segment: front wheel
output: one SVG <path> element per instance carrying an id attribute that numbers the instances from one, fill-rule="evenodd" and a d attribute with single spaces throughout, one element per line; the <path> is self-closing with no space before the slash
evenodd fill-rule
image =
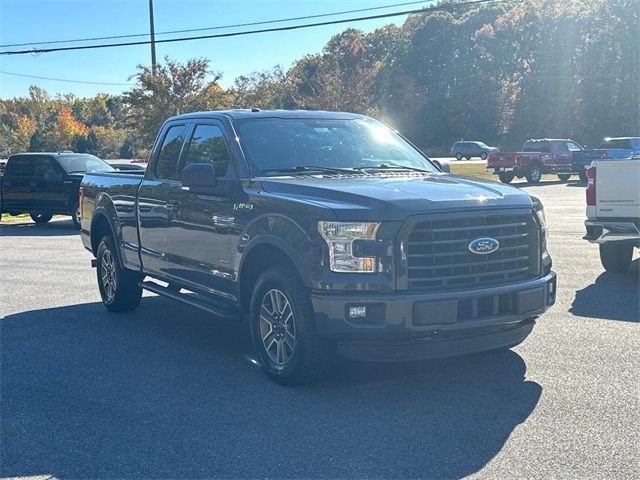
<path id="1" fill-rule="evenodd" d="M 604 243 L 599 246 L 601 262 L 606 271 L 614 273 L 620 273 L 626 271 L 631 264 L 633 253 L 633 245 L 611 242 L 613 243 Z"/>
<path id="2" fill-rule="evenodd" d="M 142 279 L 140 274 L 134 271 L 123 268 L 120 263 L 115 245 L 111 237 L 105 235 L 100 242 L 97 253 L 97 280 L 102 301 L 106 308 L 111 311 L 117 312 L 134 310 L 139 305 L 142 295 L 142 290 L 139 283 Z"/>
<path id="3" fill-rule="evenodd" d="M 267 270 L 258 278 L 253 291 L 250 309 L 250 323 L 253 343 L 267 376 L 276 382 L 285 385 L 298 385 L 312 382 L 325 376 L 333 361 L 335 349 L 333 343 L 319 337 L 315 327 L 313 309 L 308 292 L 299 279 L 297 273 L 289 267 L 282 266 Z"/>
<path id="4" fill-rule="evenodd" d="M 30 216 L 33 221 L 37 224 L 42 224 L 46 223 L 50 221 L 53 215 L 50 213 L 31 213 Z"/>
<path id="5" fill-rule="evenodd" d="M 500 182 L 507 184 L 511 183 L 515 176 L 516 175 L 512 172 L 503 172 L 499 173 Z"/>
<path id="6" fill-rule="evenodd" d="M 489 155 L 485 152 L 482 152 L 480 156 L 480 157 L 482 160 L 486 160 L 488 156 Z"/>
<path id="7" fill-rule="evenodd" d="M 565 182 L 569 180 L 571 176 L 570 174 L 558 174 L 558 177 L 560 181 Z"/>
<path id="8" fill-rule="evenodd" d="M 537 166 L 533 166 L 529 171 L 526 176 L 528 182 L 531 183 L 539 183 L 541 179 L 542 175 L 541 167 Z"/>
<path id="9" fill-rule="evenodd" d="M 455 157 L 458 161 L 462 160 L 463 156 L 461 153 L 457 153 L 456 152 Z"/>

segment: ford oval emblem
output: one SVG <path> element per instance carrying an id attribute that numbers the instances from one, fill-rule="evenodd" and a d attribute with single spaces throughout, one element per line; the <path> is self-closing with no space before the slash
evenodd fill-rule
<path id="1" fill-rule="evenodd" d="M 498 249 L 500 245 L 498 240 L 488 237 L 482 237 L 473 240 L 469 243 L 468 247 L 471 252 L 475 254 L 486 255 L 494 252 Z"/>

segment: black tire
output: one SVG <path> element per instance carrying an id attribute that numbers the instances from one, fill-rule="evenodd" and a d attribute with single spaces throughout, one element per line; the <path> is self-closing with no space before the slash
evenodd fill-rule
<path id="1" fill-rule="evenodd" d="M 626 271 L 631 264 L 633 253 L 633 245 L 612 242 L 599 245 L 601 263 L 607 272 L 618 273 Z"/>
<path id="2" fill-rule="evenodd" d="M 279 266 L 267 270 L 261 274 L 254 286 L 250 308 L 250 327 L 253 344 L 266 374 L 274 382 L 285 385 L 299 385 L 314 382 L 326 376 L 335 358 L 335 344 L 320 337 L 315 327 L 314 313 L 308 290 L 303 285 L 296 271 L 286 266 Z"/>
<path id="3" fill-rule="evenodd" d="M 465 158 L 467 161 L 471 160 L 472 157 L 470 156 L 465 156 Z"/>
<path id="4" fill-rule="evenodd" d="M 115 312 L 130 311 L 135 309 L 139 305 L 142 295 L 142 290 L 139 284 L 143 277 L 139 273 L 122 267 L 113 241 L 110 236 L 106 236 L 101 239 L 97 253 L 97 265 L 96 270 L 99 289 L 103 304 L 109 310 Z"/>
<path id="5" fill-rule="evenodd" d="M 512 172 L 503 172 L 499 173 L 500 182 L 507 184 L 511 183 L 515 176 L 516 175 Z"/>
<path id="6" fill-rule="evenodd" d="M 559 180 L 565 182 L 569 180 L 571 176 L 571 174 L 558 174 L 558 176 Z"/>
<path id="7" fill-rule="evenodd" d="M 455 158 L 459 161 L 462 160 L 463 156 L 460 152 L 459 152 L 455 154 Z"/>
<path id="8" fill-rule="evenodd" d="M 485 152 L 482 152 L 480 156 L 480 157 L 482 160 L 486 160 L 488 156 L 489 155 Z"/>
<path id="9" fill-rule="evenodd" d="M 578 175 L 581 182 L 585 182 L 586 183 L 588 179 L 586 171 L 586 169 L 583 169 L 579 171 Z"/>
<path id="10" fill-rule="evenodd" d="M 37 224 L 43 224 L 49 222 L 53 216 L 53 214 L 49 213 L 30 213 L 30 216 L 33 221 Z"/>
<path id="11" fill-rule="evenodd" d="M 533 166 L 526 175 L 527 181 L 534 184 L 539 183 L 541 179 L 542 175 L 542 171 L 540 167 L 538 166 Z"/>
<path id="12" fill-rule="evenodd" d="M 72 211 L 72 215 L 71 215 L 74 226 L 79 230 L 81 229 L 81 225 L 80 220 L 81 220 L 80 215 L 80 209 L 78 204 L 76 204 L 73 209 Z"/>

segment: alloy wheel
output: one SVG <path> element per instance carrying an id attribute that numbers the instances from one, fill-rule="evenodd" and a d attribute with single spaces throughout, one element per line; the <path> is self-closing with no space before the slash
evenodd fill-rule
<path id="1" fill-rule="evenodd" d="M 108 301 L 111 301 L 115 296 L 117 284 L 116 275 L 116 264 L 112 252 L 109 250 L 105 250 L 102 256 L 101 263 L 101 280 L 104 292 Z"/>
<path id="2" fill-rule="evenodd" d="M 265 294 L 261 303 L 260 314 L 260 334 L 264 348 L 272 361 L 279 366 L 283 366 L 287 364 L 291 358 L 295 349 L 296 339 L 296 331 L 293 311 L 290 303 L 286 295 L 280 289 L 271 289 Z"/>

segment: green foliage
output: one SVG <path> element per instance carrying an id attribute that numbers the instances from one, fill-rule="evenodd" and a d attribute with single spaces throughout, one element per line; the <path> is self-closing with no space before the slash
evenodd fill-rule
<path id="1" fill-rule="evenodd" d="M 350 28 L 331 38 L 320 53 L 306 55 L 286 70 L 279 67 L 238 77 L 231 88 L 224 90 L 219 84 L 220 74 L 210 71 L 207 59 L 193 59 L 182 64 L 167 58 L 154 75 L 149 67 L 139 66 L 134 87 L 120 96 L 101 94 L 91 98 L 77 98 L 71 94 L 53 97 L 41 88 L 32 85 L 28 97 L 0 100 L 0 150 L 55 150 L 67 146 L 108 158 L 142 156 L 148 151 L 162 122 L 169 116 L 193 111 L 232 108 L 296 108 L 338 110 L 372 114 L 392 125 L 430 153 L 443 153 L 456 139 L 476 139 L 507 147 L 518 147 L 529 137 L 570 137 L 593 146 L 605 136 L 640 134 L 640 62 L 637 55 L 640 42 L 640 0 L 526 0 L 487 5 L 453 11 L 411 15 L 402 26 L 389 25 L 369 33 Z"/>

